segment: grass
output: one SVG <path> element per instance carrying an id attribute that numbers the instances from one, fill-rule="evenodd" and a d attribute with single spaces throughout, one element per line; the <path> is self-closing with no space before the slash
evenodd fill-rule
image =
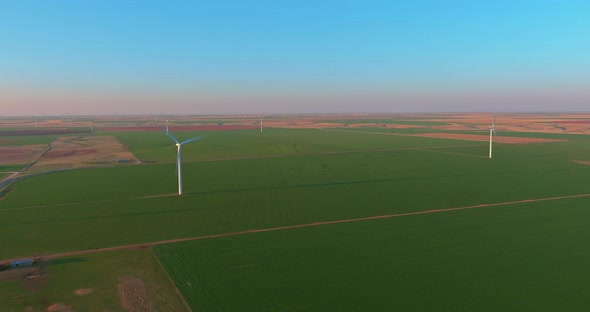
<path id="1" fill-rule="evenodd" d="M 256 130 L 224 131 L 183 132 L 173 133 L 181 141 L 200 135 L 205 135 L 204 139 L 183 146 L 183 159 L 188 161 L 271 156 L 299 155 L 329 152 L 339 152 L 359 150 L 383 149 L 454 145 L 473 145 L 473 142 L 422 138 L 421 139 L 401 137 L 390 138 L 373 135 L 369 136 L 363 133 L 351 133 L 311 129 L 267 129 L 263 134 Z M 162 132 L 142 133 L 138 132 L 116 133 L 117 138 L 129 148 L 131 152 L 143 162 L 175 162 L 176 148 L 172 140 Z"/>
<path id="2" fill-rule="evenodd" d="M 24 165 L 25 164 L 11 164 L 9 165 L 0 165 L 0 174 L 2 174 L 4 172 L 15 172 L 20 170 Z"/>
<path id="3" fill-rule="evenodd" d="M 30 281 L 22 279 L 0 282 L 0 305 L 3 311 L 23 311 L 27 307 L 32 307 L 33 311 L 46 311 L 51 304 L 60 303 L 70 307 L 73 311 L 124 311 L 118 292 L 119 278 L 134 277 L 140 279 L 145 283 L 147 292 L 153 305 L 158 307 L 157 311 L 180 311 L 184 310 L 183 304 L 150 250 L 130 250 L 84 255 L 53 260 L 45 270 L 45 274 L 39 279 Z M 85 295 L 75 295 L 76 289 L 93 288 L 92 293 Z"/>
<path id="4" fill-rule="evenodd" d="M 586 182 L 590 167 L 567 161 L 572 159 L 590 160 L 590 151 L 583 142 L 519 145 L 498 145 L 496 149 L 497 159 L 484 159 L 487 152 L 486 144 L 466 145 L 474 142 L 344 133 L 315 130 L 307 133 L 332 138 L 324 145 L 314 143 L 315 137 L 301 149 L 319 151 L 333 149 L 339 153 L 220 161 L 187 162 L 183 164 L 185 196 L 142 197 L 175 194 L 177 185 L 173 164 L 164 164 L 79 170 L 36 177 L 14 184 L 13 189 L 0 203 L 0 257 L 5 258 L 44 252 L 56 252 L 113 246 L 244 230 L 406 212 L 448 208 L 526 199 L 589 193 Z M 426 148 L 377 151 L 345 152 L 357 149 L 380 147 L 398 148 L 422 145 Z M 248 139 L 254 142 L 259 139 L 249 131 L 240 137 L 241 146 L 249 146 Z M 285 131 L 281 140 L 289 142 L 297 139 L 302 133 Z M 440 145 L 458 142 L 458 147 L 438 149 L 426 146 L 436 142 Z M 218 153 L 226 153 L 230 145 L 219 137 Z M 186 148 L 185 158 L 203 157 Z"/>
<path id="5" fill-rule="evenodd" d="M 459 211 L 278 231 L 157 246 L 155 251 L 194 311 L 226 311 L 245 310 L 268 311 L 389 311 L 393 308 L 402 311 L 549 311 L 556 310 L 581 311 L 590 308 L 585 291 L 590 285 L 590 274 L 586 268 L 590 257 L 590 251 L 583 247 L 590 237 L 590 213 L 587 208 L 588 200 L 573 199 L 556 202 L 533 203 Z"/>

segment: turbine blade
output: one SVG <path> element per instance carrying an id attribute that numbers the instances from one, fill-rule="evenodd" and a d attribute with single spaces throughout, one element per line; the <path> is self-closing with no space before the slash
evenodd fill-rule
<path id="1" fill-rule="evenodd" d="M 178 144 L 180 144 L 180 143 L 171 133 L 167 132 L 166 134 Z"/>
<path id="2" fill-rule="evenodd" d="M 204 137 L 205 136 L 200 136 L 190 139 L 186 140 L 179 144 L 184 144 L 192 142 L 200 139 Z"/>
<path id="3" fill-rule="evenodd" d="M 492 131 L 495 137 L 497 135 L 495 129 L 492 128 Z"/>
<path id="4" fill-rule="evenodd" d="M 492 125 L 492 129 L 495 125 L 497 116 L 497 112 L 494 117 L 493 124 Z"/>

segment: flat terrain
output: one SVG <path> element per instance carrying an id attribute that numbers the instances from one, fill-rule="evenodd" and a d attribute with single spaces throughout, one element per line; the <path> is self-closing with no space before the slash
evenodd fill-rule
<path id="1" fill-rule="evenodd" d="M 302 153 L 288 156 L 229 160 L 189 162 L 191 152 L 197 160 L 206 140 L 185 150 L 184 178 L 186 196 L 173 196 L 177 188 L 173 163 L 70 171 L 31 178 L 12 185 L 12 190 L 0 203 L 0 258 L 9 258 L 38 254 L 82 250 L 246 230 L 391 214 L 540 198 L 590 193 L 586 183 L 590 167 L 569 160 L 590 160 L 590 152 L 585 142 L 576 141 L 521 145 L 497 145 L 497 158 L 490 160 L 485 158 L 487 147 L 466 141 L 313 130 L 296 131 L 280 130 L 272 136 L 278 146 L 289 146 L 291 142 L 312 142 L 300 146 Z M 241 146 L 260 144 L 257 136 L 247 133 L 240 137 Z M 219 141 L 216 151 L 224 157 L 238 155 Z M 208 158 L 215 152 L 215 142 L 210 143 Z M 157 152 L 152 157 L 165 156 Z M 316 140 L 327 144 L 313 144 Z M 174 148 L 169 155 L 174 157 Z"/>
<path id="2" fill-rule="evenodd" d="M 30 145 L 26 146 L 0 146 L 0 165 L 5 165 L 26 164 L 30 162 L 39 157 L 46 147 L 47 146 L 41 145 Z"/>
<path id="3" fill-rule="evenodd" d="M 489 142 L 489 135 L 464 134 L 462 133 L 424 133 L 420 134 L 412 134 L 415 136 L 437 138 L 442 138 L 463 140 L 476 141 L 482 141 Z M 499 143 L 517 144 L 538 143 L 560 142 L 565 141 L 560 139 L 540 138 L 518 137 L 510 137 L 502 136 L 498 137 L 496 136 L 492 141 Z"/>
<path id="4" fill-rule="evenodd" d="M 29 280 L 21 277 L 29 271 L 36 271 L 38 268 L 20 269 L 21 275 L 7 280 L 6 276 L 12 271 L 0 271 L 0 305 L 4 311 L 185 311 L 183 301 L 175 291 L 161 267 L 149 249 L 135 249 L 51 260 L 40 268 L 41 277 Z"/>
<path id="5" fill-rule="evenodd" d="M 534 203 L 367 221 L 288 230 L 157 246 L 155 251 L 194 311 L 234 311 L 246 306 L 258 311 L 388 311 L 392 309 L 404 311 L 469 311 L 586 310 L 590 305 L 584 289 L 590 288 L 590 274 L 586 268 L 590 253 L 584 245 L 590 237 L 587 199 L 572 199 L 559 202 Z"/>
<path id="6" fill-rule="evenodd" d="M 45 154 L 31 167 L 30 171 L 37 171 L 72 168 L 88 167 L 102 165 L 114 165 L 118 159 L 133 162 L 138 162 L 133 154 L 113 136 L 67 136 L 65 137 L 59 137 L 50 144 L 51 149 Z"/>
<path id="7" fill-rule="evenodd" d="M 357 152 L 429 147 L 440 148 L 481 145 L 485 149 L 485 144 L 455 140 L 419 138 L 385 138 L 364 133 L 347 133 L 332 131 L 325 131 L 314 129 L 275 129 L 271 128 L 262 133 L 256 130 L 228 131 L 172 132 L 180 141 L 204 134 L 204 138 L 183 147 L 183 160 L 190 161 L 236 159 L 283 156 L 302 156 L 314 154 Z M 176 159 L 176 145 L 164 132 L 152 133 L 128 132 L 130 133 L 116 133 L 117 138 L 128 147 L 131 152 L 144 163 L 174 163 Z"/>
<path id="8" fill-rule="evenodd" d="M 68 276 L 51 273 L 65 290 L 42 293 L 42 299 L 21 300 L 20 281 L 0 282 L 0 301 L 22 310 L 29 306 L 45 309 L 56 303 L 84 311 L 90 295 L 99 293 L 107 310 L 133 310 L 120 301 L 123 284 L 135 290 L 152 284 L 130 265 L 145 261 L 150 245 L 190 305 L 197 311 L 278 310 L 398 310 L 588 310 L 584 291 L 587 287 L 584 265 L 590 260 L 583 246 L 589 237 L 590 189 L 587 182 L 590 174 L 590 135 L 585 135 L 586 115 L 537 114 L 498 116 L 493 159 L 488 159 L 487 128 L 491 120 L 488 114 L 406 115 L 360 115 L 348 116 L 266 116 L 265 125 L 286 128 L 242 129 L 256 127 L 259 116 L 177 117 L 170 130 L 180 141 L 204 134 L 204 138 L 183 147 L 183 171 L 185 195 L 177 197 L 175 169 L 176 145 L 161 131 L 137 131 L 161 127 L 162 121 L 143 117 L 86 120 L 82 118 L 54 123 L 56 127 L 94 125 L 97 139 L 115 143 L 142 162 L 136 166 L 107 166 L 48 173 L 52 166 L 28 168 L 39 174 L 9 185 L 0 194 L 0 260 L 53 254 L 46 259 L 97 259 L 112 266 L 94 270 L 110 278 L 108 286 L 116 292 L 97 292 L 102 286 L 76 285 L 76 290 L 94 292 L 73 296 Z M 91 136 L 71 134 L 59 139 L 67 143 L 61 151 L 52 148 L 44 160 L 69 160 L 58 168 L 76 168 L 109 146 L 98 148 L 85 145 Z M 51 144 L 55 136 L 16 136 L 0 137 L 0 145 Z M 86 261 L 67 261 L 46 269 L 93 270 Z M 0 166 L 5 175 L 21 167 Z M 126 252 L 144 253 L 141 261 Z M 87 277 L 99 285 L 99 276 Z M 164 299 L 153 306 L 165 306 Z M 466 139 L 482 137 L 483 142 Z"/>

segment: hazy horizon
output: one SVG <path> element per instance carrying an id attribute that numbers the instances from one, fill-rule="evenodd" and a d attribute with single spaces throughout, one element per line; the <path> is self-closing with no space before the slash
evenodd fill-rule
<path id="1" fill-rule="evenodd" d="M 400 2 L 378 1 L 217 1 L 193 3 L 161 1 L 8 1 L 0 1 L 0 116 L 58 115 L 163 114 L 349 113 L 408 112 L 489 112 L 586 111 L 590 105 L 590 57 L 587 53 L 590 49 L 590 3 L 586 1 L 498 1 L 490 2 L 430 0 Z"/>

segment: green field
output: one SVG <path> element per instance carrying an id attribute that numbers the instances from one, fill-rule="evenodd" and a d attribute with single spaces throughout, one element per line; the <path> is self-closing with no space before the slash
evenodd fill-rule
<path id="1" fill-rule="evenodd" d="M 590 273 L 587 269 L 590 252 L 585 246 L 590 236 L 590 216 L 587 199 L 574 199 L 556 202 L 534 203 L 429 214 L 253 234 L 157 246 L 155 251 L 194 311 L 237 311 L 242 309 L 260 311 L 550 311 L 582 311 L 590 308 L 590 302 L 585 291 L 590 287 Z"/>
<path id="2" fill-rule="evenodd" d="M 188 161 L 199 160 L 210 160 L 272 156 L 304 155 L 331 152 L 338 152 L 389 149 L 400 148 L 469 145 L 482 144 L 476 142 L 421 138 L 401 137 L 393 138 L 385 138 L 378 135 L 368 135 L 364 133 L 344 132 L 310 129 L 267 129 L 263 134 L 256 130 L 187 132 L 172 133 L 181 141 L 200 135 L 205 135 L 203 139 L 187 145 L 183 147 L 183 159 Z M 129 148 L 131 152 L 143 162 L 175 162 L 176 148 L 174 142 L 163 132 L 142 133 L 137 131 L 126 133 L 104 133 L 116 135 L 119 140 Z"/>
<path id="3" fill-rule="evenodd" d="M 3 172 L 15 172 L 20 170 L 24 165 L 22 164 L 11 164 L 9 165 L 0 165 L 0 174 L 3 174 Z"/>
<path id="4" fill-rule="evenodd" d="M 184 196 L 176 196 L 175 145 L 164 133 L 114 133 L 145 164 L 141 165 L 74 170 L 33 177 L 14 184 L 0 203 L 0 258 L 4 259 L 41 254 L 92 249 L 233 232 L 349 219 L 590 193 L 587 183 L 590 167 L 571 160 L 590 160 L 590 149 L 585 139 L 554 143 L 519 145 L 495 144 L 495 159 L 487 159 L 487 143 L 479 142 L 313 129 L 302 130 L 270 129 L 262 134 L 256 131 L 174 132 L 180 141 L 204 133 L 206 137 L 183 148 Z M 155 250 L 195 310 L 233 310 L 242 305 L 258 310 L 324 310 L 331 305 L 336 310 L 385 310 L 394 303 L 403 310 L 431 310 L 440 305 L 441 310 L 489 310 L 539 306 L 547 296 L 547 286 L 531 276 L 545 269 L 555 271 L 557 263 L 570 263 L 578 271 L 586 252 L 567 254 L 558 249 L 573 246 L 589 236 L 583 229 L 590 197 L 499 206 L 255 234 L 157 246 Z M 531 256 L 547 257 L 526 271 Z M 517 243 L 527 246 L 528 254 L 516 255 Z M 569 305 L 583 308 L 581 300 L 574 294 Z M 202 281 L 197 291 L 185 282 Z M 218 297 L 228 293 L 236 300 L 221 301 Z M 533 306 L 525 300 L 541 297 Z M 552 283 L 558 282 L 556 274 L 550 276 Z M 481 243 L 490 238 L 492 246 Z M 559 273 L 571 274 L 570 268 Z M 459 294 L 468 295 L 461 302 Z M 404 273 L 395 273 L 400 266 Z"/>
<path id="5" fill-rule="evenodd" d="M 24 311 L 26 307 L 31 307 L 32 311 L 47 311 L 49 306 L 60 303 L 71 309 L 66 311 L 126 311 L 122 305 L 118 288 L 123 280 L 141 280 L 144 285 L 145 293 L 150 297 L 146 301 L 157 308 L 156 311 L 183 311 L 184 307 L 181 299 L 177 294 L 159 265 L 157 260 L 149 249 L 130 250 L 84 255 L 52 260 L 46 268 L 42 269 L 43 273 L 40 278 L 33 280 L 25 280 L 21 278 L 8 281 L 1 281 L 3 272 L 0 272 L 0 311 Z M 74 292 L 80 289 L 92 289 L 91 293 L 84 295 L 79 295 Z"/>
<path id="6" fill-rule="evenodd" d="M 184 162 L 185 196 L 173 196 L 177 189 L 173 163 L 77 170 L 36 177 L 14 184 L 11 191 L 0 203 L 0 258 L 8 258 L 43 252 L 47 253 L 105 247 L 244 230 L 397 213 L 557 196 L 590 193 L 586 183 L 590 167 L 567 161 L 573 159 L 590 160 L 590 153 L 583 141 L 532 145 L 496 145 L 497 158 L 490 160 L 480 156 L 487 153 L 486 145 L 475 142 L 333 132 L 315 130 L 302 132 L 282 131 L 270 139 L 262 139 L 247 130 L 240 138 L 241 146 L 249 146 L 258 141 L 274 140 L 280 142 L 306 141 L 305 133 L 312 143 L 302 144 L 302 150 L 317 154 L 233 160 Z M 186 147 L 184 159 L 201 158 L 200 148 L 193 150 Z M 231 152 L 228 143 L 218 142 L 218 151 L 224 157 Z M 326 136 L 332 139 L 324 145 L 312 142 Z M 382 151 L 349 152 L 374 148 L 389 148 Z M 218 141 L 231 134 L 220 133 Z M 459 147 L 434 148 L 445 144 Z M 331 150 L 336 153 L 320 154 Z M 413 149 L 423 145 L 425 149 Z"/>

